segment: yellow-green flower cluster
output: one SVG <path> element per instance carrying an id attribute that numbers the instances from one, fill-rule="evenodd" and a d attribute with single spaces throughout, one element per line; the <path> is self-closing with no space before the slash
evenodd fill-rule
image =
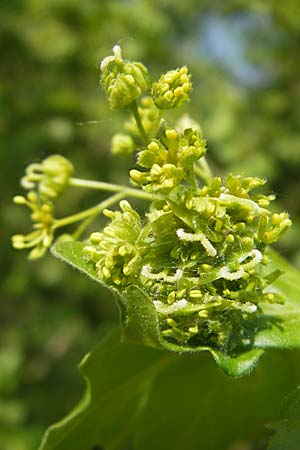
<path id="1" fill-rule="evenodd" d="M 191 81 L 191 77 L 186 66 L 179 69 L 169 71 L 161 76 L 157 82 L 153 83 L 152 90 L 152 94 L 155 105 L 160 109 L 167 109 L 174 108 L 180 106 L 185 102 L 189 100 L 189 94 L 191 90 L 192 86 Z"/>
<path id="2" fill-rule="evenodd" d="M 73 172 L 73 165 L 65 158 L 60 155 L 52 155 L 43 160 L 41 163 L 30 164 L 26 169 L 25 175 L 21 180 L 22 187 L 29 190 L 29 192 L 26 197 L 22 196 L 18 196 L 14 197 L 14 202 L 19 205 L 27 206 L 31 211 L 30 217 L 33 223 L 33 229 L 35 230 L 27 235 L 18 234 L 12 237 L 12 241 L 14 248 L 18 249 L 33 248 L 29 254 L 29 259 L 36 259 L 42 257 L 46 251 L 51 246 L 54 237 L 55 221 L 53 214 L 54 206 L 53 201 L 57 197 L 62 194 L 69 184 L 70 178 Z"/>
<path id="3" fill-rule="evenodd" d="M 168 341 L 192 348 L 211 346 L 230 353 L 238 352 L 240 347 L 251 346 L 263 302 L 280 303 L 285 300 L 271 285 L 280 272 L 267 272 L 266 245 L 276 242 L 292 224 L 287 213 L 272 213 L 269 208 L 274 195 L 265 195 L 255 189 L 264 186 L 265 179 L 229 175 L 224 179 L 213 177 L 205 159 L 206 145 L 199 125 L 186 116 L 178 123 L 177 128 L 170 128 L 162 118 L 162 110 L 177 107 L 187 100 L 192 85 L 187 67 L 167 72 L 152 86 L 152 97 L 141 98 L 139 105 L 134 101 L 150 87 L 146 68 L 140 63 L 123 60 L 119 46 L 114 46 L 114 55 L 104 59 L 101 65 L 102 83 L 107 93 L 111 109 L 122 109 L 129 105 L 135 119 L 126 123 L 125 132 L 116 134 L 112 141 L 112 152 L 130 155 L 137 146 L 143 145 L 136 158 L 140 169 L 130 170 L 131 183 L 147 192 L 143 192 L 127 187 L 126 193 L 152 201 L 143 219 L 125 199 L 120 202 L 120 211 L 103 210 L 110 222 L 102 231 L 92 233 L 84 249 L 84 257 L 93 264 L 100 280 L 121 295 L 125 307 L 129 286 L 136 285 L 152 303 L 152 315 L 158 322 L 161 336 Z M 29 165 L 21 184 L 30 191 L 26 197 L 16 196 L 14 202 L 28 206 L 31 211 L 34 231 L 26 236 L 18 235 L 13 237 L 14 248 L 31 248 L 30 258 L 40 257 L 51 244 L 55 228 L 89 216 L 104 209 L 103 203 L 84 212 L 56 221 L 53 216 L 53 201 L 70 184 L 119 191 L 117 199 L 122 199 L 124 187 L 70 178 L 74 169 L 68 161 L 57 154 L 40 163 Z M 112 196 L 105 205 L 111 205 L 117 200 Z M 146 322 L 148 317 L 140 317 Z"/>
<path id="4" fill-rule="evenodd" d="M 123 60 L 121 54 L 121 50 L 119 46 L 115 46 L 113 49 L 115 55 L 107 57 L 101 62 L 101 81 L 102 85 L 106 91 L 111 109 L 123 109 L 139 97 L 142 93 L 148 89 L 149 85 L 149 79 L 147 69 L 142 63 Z"/>
<path id="5" fill-rule="evenodd" d="M 31 211 L 31 218 L 33 222 L 33 229 L 35 230 L 27 235 L 17 234 L 12 237 L 12 243 L 14 248 L 19 249 L 31 248 L 32 249 L 29 254 L 29 259 L 36 259 L 42 257 L 53 241 L 53 232 L 54 234 L 53 226 L 54 222 L 53 213 L 53 203 L 50 201 L 41 200 L 37 193 L 33 191 L 28 193 L 27 197 L 19 196 L 14 197 L 14 202 L 19 205 L 26 205 Z"/>
<path id="6" fill-rule="evenodd" d="M 138 153 L 138 165 L 149 170 L 145 171 L 141 171 L 134 169 L 130 171 L 131 180 L 148 192 L 158 192 L 165 193 L 169 192 L 184 180 L 193 182 L 194 177 L 193 166 L 194 162 L 201 158 L 206 153 L 205 142 L 199 130 L 186 129 L 181 135 L 174 129 L 167 129 L 160 140 L 156 139 L 152 140 L 148 145 L 146 149 Z"/>
<path id="7" fill-rule="evenodd" d="M 104 228 L 103 232 L 96 232 L 91 234 L 88 245 L 84 249 L 86 257 L 95 263 L 99 277 L 103 282 L 116 289 L 125 288 L 132 280 L 132 276 L 135 272 L 135 268 L 139 260 L 139 243 L 141 236 L 141 222 L 138 213 L 134 211 L 129 203 L 125 200 L 120 202 L 121 211 L 104 210 L 103 214 L 111 219 L 110 224 Z"/>
<path id="8" fill-rule="evenodd" d="M 261 268 L 269 262 L 264 253 L 267 244 L 276 240 L 292 224 L 286 213 L 272 214 L 267 207 L 274 197 L 255 193 L 254 189 L 264 184 L 264 180 L 230 175 L 223 181 L 220 177 L 213 178 L 209 184 L 199 188 L 183 181 L 165 195 L 161 192 L 161 199 L 153 203 L 143 225 L 140 217 L 127 202 L 120 202 L 122 212 L 106 212 L 112 222 L 100 233 L 93 233 L 85 250 L 87 257 L 95 263 L 100 280 L 126 296 L 126 289 L 132 282 L 149 295 L 157 312 L 161 332 L 166 340 L 190 346 L 211 345 L 227 351 L 235 351 L 238 345 L 251 345 L 251 337 L 247 323 L 259 314 L 261 302 L 282 303 L 283 299 L 279 293 L 271 289 L 269 285 L 278 276 L 278 272 L 262 275 Z M 149 165 L 167 161 L 168 149 L 161 145 L 154 150 L 151 146 L 140 158 Z M 158 187 L 159 180 L 153 178 L 152 183 Z"/>
<path id="9" fill-rule="evenodd" d="M 46 158 L 40 163 L 30 164 L 26 169 L 26 173 L 20 182 L 23 188 L 32 190 L 36 188 L 39 194 L 43 197 L 52 199 L 57 197 L 65 190 L 68 185 L 70 177 L 73 173 L 73 166 L 69 160 L 60 155 L 53 155 Z"/>
<path id="10" fill-rule="evenodd" d="M 283 302 L 280 294 L 269 289 L 268 285 L 278 274 L 261 275 L 261 266 L 268 264 L 264 252 L 271 235 L 274 242 L 292 224 L 286 213 L 273 214 L 266 208 L 273 197 L 253 193 L 252 189 L 264 184 L 264 180 L 229 175 L 224 183 L 216 176 L 209 185 L 192 191 L 187 187 L 181 186 L 175 201 L 169 199 L 161 209 L 152 210 L 148 217 L 151 224 L 151 249 L 145 257 L 141 273 L 141 282 L 152 298 L 160 319 L 162 333 L 168 340 L 197 345 L 208 343 L 227 349 L 231 346 L 231 336 L 235 335 L 235 344 L 250 344 L 251 336 L 247 335 L 246 321 L 260 312 L 260 302 Z"/>

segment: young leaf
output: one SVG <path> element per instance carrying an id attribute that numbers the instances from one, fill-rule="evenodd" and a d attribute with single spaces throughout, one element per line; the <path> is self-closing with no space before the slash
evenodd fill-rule
<path id="1" fill-rule="evenodd" d="M 84 242 L 76 241 L 57 241 L 51 248 L 51 252 L 54 256 L 70 265 L 74 268 L 87 275 L 95 281 L 101 284 L 101 281 L 97 276 L 95 265 L 93 263 L 83 256 L 83 249 L 86 244 Z"/>
<path id="2" fill-rule="evenodd" d="M 272 424 L 271 427 L 275 432 L 275 435 L 271 439 L 268 446 L 268 450 L 298 450 L 300 445 L 300 389 L 298 386 L 298 389 L 289 394 L 286 398 L 283 405 L 281 413 L 281 419 L 277 422 Z"/>
<path id="3" fill-rule="evenodd" d="M 84 358 L 80 368 L 86 380 L 87 387 L 84 397 L 71 413 L 67 417 L 50 427 L 44 437 L 40 450 L 92 450 L 99 447 L 108 450 L 119 449 L 129 441 L 136 427 L 136 420 L 146 398 L 153 376 L 167 364 L 171 357 L 167 354 L 157 350 L 133 344 L 121 344 L 119 333 L 115 332 L 106 337 L 95 349 Z"/>
<path id="4" fill-rule="evenodd" d="M 278 412 L 278 408 L 285 394 L 289 390 L 289 386 L 296 385 L 299 379 L 299 366 L 293 371 L 293 357 L 299 358 L 299 354 L 285 353 L 272 351 L 265 355 L 257 369 L 249 376 L 238 380 L 223 376 L 221 372 L 216 369 L 211 359 L 206 355 L 184 355 L 173 360 L 156 378 L 138 427 L 138 435 L 136 439 L 136 450 L 151 450 L 155 449 L 172 450 L 218 450 L 232 448 L 242 448 L 236 442 L 243 442 L 245 448 L 254 448 L 254 443 L 259 444 L 256 448 L 266 448 L 262 444 L 268 438 L 268 430 L 264 427 Z M 269 450 L 298 450 L 299 446 L 292 447 L 276 447 Z"/>
<path id="5" fill-rule="evenodd" d="M 300 272 L 292 266 L 283 258 L 273 250 L 269 250 L 268 255 L 271 261 L 268 267 L 268 272 L 279 268 L 283 273 L 272 285 L 276 291 L 282 294 L 286 300 L 284 305 L 274 304 L 265 304 L 263 308 L 265 318 L 269 323 L 269 327 L 257 333 L 255 337 L 255 347 L 262 348 L 274 347 L 277 348 L 296 348 L 300 347 Z"/>
<path id="6" fill-rule="evenodd" d="M 295 386 L 299 377 L 300 367 L 294 360 L 296 355 L 270 352 L 263 360 L 259 367 L 250 377 L 237 380 L 223 376 L 222 372 L 217 370 L 212 361 L 205 353 L 198 355 L 180 355 L 126 342 L 121 344 L 119 333 L 114 332 L 104 339 L 82 362 L 81 370 L 85 377 L 87 386 L 83 399 L 68 416 L 48 429 L 39 450 L 94 450 L 100 448 L 104 450 L 123 450 L 130 444 L 134 444 L 134 450 L 198 450 L 200 445 L 207 450 L 225 449 L 229 443 L 239 440 L 252 440 L 257 438 L 266 437 L 265 423 L 269 423 L 278 415 L 277 407 L 285 393 Z"/>

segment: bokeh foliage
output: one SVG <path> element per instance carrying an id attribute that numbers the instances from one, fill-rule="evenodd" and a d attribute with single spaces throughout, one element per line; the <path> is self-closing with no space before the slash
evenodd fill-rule
<path id="1" fill-rule="evenodd" d="M 72 0 L 3 0 L 0 5 L 1 82 L 0 87 L 0 154 L 2 199 L 1 206 L 1 246 L 0 261 L 2 274 L 0 349 L 0 450 L 34 450 L 45 427 L 63 415 L 79 396 L 81 382 L 74 367 L 87 350 L 98 341 L 102 321 L 116 319 L 117 313 L 107 291 L 103 291 L 50 257 L 35 265 L 26 261 L 25 255 L 13 252 L 10 246 L 10 235 L 25 230 L 28 224 L 20 209 L 11 204 L 12 195 L 21 192 L 18 183 L 26 164 L 52 153 L 60 153 L 72 160 L 80 176 L 125 183 L 128 163 L 109 154 L 110 139 L 121 123 L 119 113 L 109 114 L 107 104 L 99 86 L 99 62 L 116 42 L 121 42 L 126 53 L 134 60 L 142 59 L 158 77 L 162 71 L 187 64 L 193 74 L 193 102 L 185 108 L 200 123 L 208 140 L 210 161 L 218 174 L 234 171 L 268 178 L 271 190 L 278 194 L 279 207 L 290 211 L 295 226 L 283 240 L 282 247 L 296 265 L 300 264 L 299 218 L 300 214 L 300 136 L 299 132 L 300 110 L 300 5 L 298 0 L 277 1 L 209 0 L 87 0 L 83 2 Z M 94 195 L 83 198 L 83 192 L 67 194 L 69 211 L 74 211 L 80 202 L 82 206 L 93 204 Z"/>

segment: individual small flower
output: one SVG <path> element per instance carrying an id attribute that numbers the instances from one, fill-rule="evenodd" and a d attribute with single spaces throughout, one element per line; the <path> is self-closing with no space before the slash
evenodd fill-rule
<path id="1" fill-rule="evenodd" d="M 185 102 L 189 100 L 189 95 L 192 86 L 191 81 L 191 77 L 186 66 L 179 69 L 169 71 L 161 76 L 157 82 L 153 83 L 152 90 L 152 95 L 155 105 L 160 109 L 167 109 L 174 108 L 181 105 Z"/>
<path id="2" fill-rule="evenodd" d="M 133 140 L 129 135 L 122 133 L 118 133 L 113 136 L 111 143 L 111 150 L 113 154 L 127 156 L 132 154 L 135 148 Z"/>
<path id="3" fill-rule="evenodd" d="M 110 56 L 103 59 L 100 66 L 101 74 L 101 81 L 102 85 L 106 91 L 111 109 L 123 109 L 139 97 L 142 93 L 148 89 L 149 85 L 149 81 L 148 72 L 146 68 L 142 63 L 123 60 L 121 54 L 121 48 L 117 45 L 113 47 L 114 56 Z"/>
<path id="4" fill-rule="evenodd" d="M 46 251 L 52 244 L 54 235 L 54 224 L 55 220 L 53 216 L 53 203 L 49 201 L 44 201 L 38 196 L 36 192 L 32 191 L 27 194 L 27 197 L 19 196 L 14 197 L 14 203 L 27 206 L 31 211 L 31 218 L 33 222 L 33 229 L 35 230 L 27 235 L 17 234 L 12 237 L 12 244 L 14 248 L 19 249 L 31 248 L 32 249 L 29 254 L 29 259 L 37 259 L 43 256 Z"/>
<path id="5" fill-rule="evenodd" d="M 98 232 L 92 233 L 89 239 L 88 245 L 84 248 L 84 252 L 87 258 L 95 263 L 99 277 L 104 283 L 108 284 L 117 289 L 123 288 L 128 285 L 135 273 L 139 260 L 139 248 L 141 236 L 141 223 L 140 216 L 135 212 L 127 201 L 123 200 L 120 204 L 121 211 L 104 210 L 103 214 L 111 219 L 110 224 L 106 226 L 102 232 Z"/>
<path id="6" fill-rule="evenodd" d="M 270 244 L 278 241 L 281 235 L 290 227 L 292 223 L 287 213 L 284 212 L 279 214 L 277 212 L 270 217 L 266 214 L 262 216 L 260 220 L 258 233 L 261 240 L 266 244 Z"/>
<path id="7" fill-rule="evenodd" d="M 26 189 L 32 190 L 36 188 L 39 194 L 43 197 L 53 199 L 60 195 L 66 188 L 68 186 L 69 180 L 73 172 L 73 165 L 67 159 L 60 155 L 52 155 L 43 160 L 41 163 L 30 164 L 26 169 L 26 174 L 21 180 L 21 185 Z"/>

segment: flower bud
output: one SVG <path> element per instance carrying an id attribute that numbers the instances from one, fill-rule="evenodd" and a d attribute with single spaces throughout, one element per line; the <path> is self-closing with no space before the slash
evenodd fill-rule
<path id="1" fill-rule="evenodd" d="M 181 105 L 185 102 L 189 100 L 189 93 L 191 90 L 192 85 L 191 82 L 191 77 L 186 66 L 179 69 L 169 71 L 161 76 L 157 82 L 153 83 L 152 90 L 152 95 L 155 105 L 160 109 L 167 109 L 174 108 Z"/>
<path id="2" fill-rule="evenodd" d="M 18 195 L 13 198 L 13 202 L 18 205 L 25 205 L 27 201 L 25 198 L 25 197 Z"/>
<path id="3" fill-rule="evenodd" d="M 105 57 L 101 64 L 100 69 L 102 74 L 101 79 L 102 85 L 106 91 L 111 109 L 123 109 L 139 97 L 142 93 L 148 89 L 149 85 L 149 79 L 147 69 L 142 63 L 123 60 L 121 54 L 121 50 L 119 46 L 113 46 L 114 56 Z"/>
<path id="4" fill-rule="evenodd" d="M 111 150 L 113 154 L 124 155 L 130 155 L 133 153 L 134 149 L 134 143 L 132 138 L 128 135 L 122 133 L 118 133 L 113 136 L 111 143 Z"/>

